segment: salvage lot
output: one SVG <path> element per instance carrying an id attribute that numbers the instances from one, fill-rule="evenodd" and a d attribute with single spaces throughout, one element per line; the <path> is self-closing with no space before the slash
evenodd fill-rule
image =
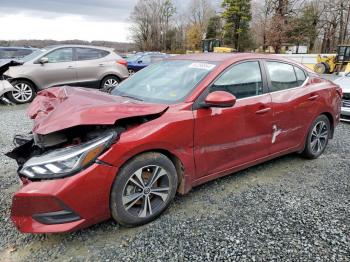
<path id="1" fill-rule="evenodd" d="M 324 155 L 313 161 L 305 160 L 294 154 L 277 159 L 228 177 L 211 182 L 194 189 L 187 196 L 179 196 L 166 212 L 157 220 L 147 225 L 137 228 L 128 228 L 120 227 L 113 222 L 109 221 L 75 233 L 50 235 L 32 235 L 19 233 L 12 224 L 9 217 L 11 200 L 12 195 L 19 186 L 19 181 L 15 173 L 16 164 L 2 155 L 12 147 L 11 139 L 14 133 L 30 131 L 31 123 L 25 116 L 26 106 L 0 106 L 0 164 L 1 168 L 0 199 L 0 260 L 9 261 L 63 261 L 104 261 L 108 260 L 127 261 L 154 259 L 176 261 L 210 260 L 209 261 L 226 259 L 239 260 L 320 260 L 347 261 L 350 257 L 350 124 L 340 124 Z"/>

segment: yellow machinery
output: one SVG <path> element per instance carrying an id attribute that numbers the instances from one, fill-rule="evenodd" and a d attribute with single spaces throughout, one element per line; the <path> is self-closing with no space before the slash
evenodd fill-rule
<path id="1" fill-rule="evenodd" d="M 206 40 L 202 40 L 202 51 L 205 52 L 225 53 L 230 53 L 235 52 L 235 49 L 227 47 L 222 47 L 222 43 L 221 40 L 217 39 L 204 39 Z"/>
<path id="2" fill-rule="evenodd" d="M 337 54 L 328 56 L 326 55 L 318 55 L 317 59 L 317 63 L 314 67 L 314 71 L 317 73 L 322 74 L 328 73 L 329 74 L 343 72 L 350 72 L 350 45 L 341 45 L 337 47 Z"/>

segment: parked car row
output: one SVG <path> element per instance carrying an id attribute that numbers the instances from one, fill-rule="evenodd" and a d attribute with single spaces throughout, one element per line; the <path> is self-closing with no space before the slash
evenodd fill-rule
<path id="1" fill-rule="evenodd" d="M 31 102 L 38 91 L 54 86 L 71 85 L 96 88 L 110 89 L 116 86 L 129 76 L 127 68 L 127 62 L 114 52 L 112 49 L 99 47 L 72 45 L 67 45 L 63 46 L 51 46 L 44 49 L 38 50 L 20 60 L 20 65 L 16 66 L 11 66 L 4 74 L 4 79 L 10 82 L 16 90 L 8 93 L 7 96 L 12 102 L 19 104 Z"/>
<path id="2" fill-rule="evenodd" d="M 37 92 L 50 87 L 66 85 L 89 87 L 103 90 L 109 92 L 130 75 L 135 73 L 151 64 L 162 61 L 170 56 L 166 54 L 158 52 L 141 52 L 131 55 L 125 60 L 111 49 L 101 47 L 75 45 L 51 46 L 43 49 L 25 48 L 0 48 L 0 56 L 2 71 L 0 75 L 2 81 L 8 81 L 1 84 L 8 87 L 10 82 L 14 88 L 8 89 L 2 88 L 6 93 L 1 94 L 2 99 L 8 99 L 12 102 L 18 104 L 28 103 L 33 100 Z M 15 63 L 10 61 L 18 61 Z"/>
<path id="3" fill-rule="evenodd" d="M 157 52 L 140 52 L 133 54 L 129 54 L 123 58 L 109 48 L 75 45 L 67 45 L 63 46 L 50 46 L 44 49 L 39 49 L 28 47 L 0 47 L 0 100 L 20 104 L 31 102 L 38 91 L 55 86 L 68 85 L 97 88 L 110 93 L 120 82 L 144 68 L 150 65 L 164 60 L 170 57 L 168 54 Z M 343 97 L 341 115 L 341 120 L 350 122 L 350 73 L 334 81 L 343 88 Z"/>

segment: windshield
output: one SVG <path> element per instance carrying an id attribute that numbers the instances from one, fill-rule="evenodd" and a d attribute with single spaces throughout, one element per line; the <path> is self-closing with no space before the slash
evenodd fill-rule
<path id="1" fill-rule="evenodd" d="M 45 50 L 36 50 L 36 51 L 29 55 L 21 59 L 21 61 L 26 62 L 27 62 L 37 57 L 42 54 Z"/>
<path id="2" fill-rule="evenodd" d="M 151 103 L 173 103 L 181 101 L 193 90 L 198 83 L 216 67 L 216 64 L 204 62 L 173 60 L 174 61 L 165 61 L 154 64 L 140 71 L 120 84 L 117 88 L 113 90 L 112 95 L 122 96 Z"/>

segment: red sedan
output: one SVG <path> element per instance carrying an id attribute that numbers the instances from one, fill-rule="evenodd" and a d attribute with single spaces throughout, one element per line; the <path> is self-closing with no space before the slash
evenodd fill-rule
<path id="1" fill-rule="evenodd" d="M 141 71 L 119 85 L 110 95 L 81 88 L 57 87 L 40 92 L 29 108 L 28 114 L 34 121 L 33 131 L 28 135 L 15 137 L 17 147 L 7 155 L 17 160 L 19 167 L 18 172 L 24 186 L 14 195 L 11 218 L 21 232 L 41 233 L 74 231 L 111 218 L 124 225 L 135 226 L 151 222 L 168 207 L 177 192 L 184 195 L 194 186 L 292 152 L 297 152 L 310 159 L 319 157 L 324 151 L 339 121 L 342 90 L 336 85 L 319 77 L 300 64 L 277 57 L 253 54 L 201 54 L 175 57 L 153 65 Z"/>

